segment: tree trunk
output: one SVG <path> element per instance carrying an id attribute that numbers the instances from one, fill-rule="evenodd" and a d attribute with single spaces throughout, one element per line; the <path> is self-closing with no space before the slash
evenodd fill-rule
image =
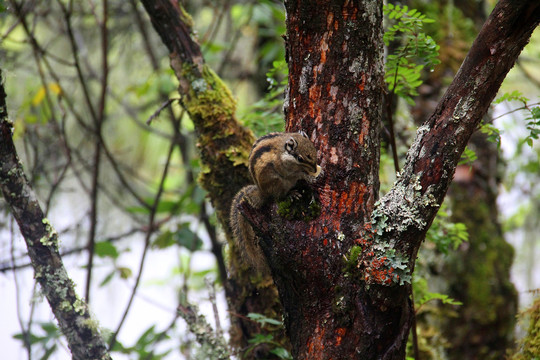
<path id="1" fill-rule="evenodd" d="M 403 359 L 412 313 L 408 296 L 410 279 L 418 249 L 445 195 L 464 147 L 488 108 L 502 81 L 528 40 L 540 17 L 540 5 L 535 1 L 501 1 L 484 26 L 459 72 L 434 113 L 419 129 L 400 177 L 391 191 L 376 204 L 378 185 L 378 132 L 382 91 L 381 3 L 295 0 L 286 2 L 287 18 L 287 59 L 289 63 L 289 88 L 286 111 L 288 130 L 305 130 L 319 149 L 320 163 L 324 173 L 313 187 L 323 208 L 320 217 L 312 221 L 289 221 L 278 216 L 274 205 L 258 213 L 246 207 L 245 213 L 257 228 L 284 306 L 286 327 L 290 335 L 295 359 Z"/>
<path id="2" fill-rule="evenodd" d="M 286 104 L 287 130 L 305 130 L 319 149 L 320 164 L 324 172 L 312 188 L 323 210 L 316 220 L 288 220 L 278 216 L 275 203 L 259 211 L 243 206 L 244 213 L 254 226 L 278 287 L 285 314 L 285 324 L 291 339 L 294 358 L 300 359 L 403 359 L 412 314 L 409 297 L 409 283 L 418 249 L 444 197 L 463 149 L 492 100 L 506 74 L 527 42 L 540 17 L 540 4 L 536 1 L 501 1 L 490 16 L 452 85 L 429 120 L 420 127 L 400 177 L 391 191 L 378 202 L 379 134 L 382 92 L 382 2 L 355 1 L 290 0 L 285 2 L 287 13 L 287 59 L 289 63 L 289 87 Z M 162 1 L 143 1 L 156 29 L 171 51 L 172 65 L 180 79 L 184 105 L 194 120 L 202 138 L 201 156 L 210 173 L 222 174 L 205 183 L 220 214 L 232 196 L 226 185 L 224 172 L 235 172 L 235 164 L 214 161 L 218 159 L 231 161 L 231 139 L 220 137 L 219 126 L 234 126 L 230 111 L 202 112 L 197 100 L 204 100 L 204 105 L 214 104 L 216 99 L 200 93 L 200 77 L 193 77 L 193 71 L 207 75 L 198 55 L 187 59 L 182 52 L 194 53 L 184 26 L 166 25 L 166 21 L 178 21 L 174 16 L 160 11 L 160 7 L 174 8 L 173 2 Z M 216 138 L 205 136 L 210 127 L 219 132 Z M 207 90 L 217 84 L 204 77 Z M 226 217 L 217 215 L 221 222 L 228 228 Z M 217 147 L 226 144 L 228 150 Z"/>

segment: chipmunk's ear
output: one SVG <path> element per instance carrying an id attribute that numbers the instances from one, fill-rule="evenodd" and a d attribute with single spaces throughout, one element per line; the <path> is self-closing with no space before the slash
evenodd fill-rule
<path id="1" fill-rule="evenodd" d="M 291 136 L 285 143 L 284 147 L 285 149 L 288 153 L 293 153 L 296 149 L 298 145 L 297 141 Z"/>
<path id="2" fill-rule="evenodd" d="M 305 132 L 301 130 L 297 132 L 299 133 L 299 134 L 306 138 L 308 138 L 307 134 Z"/>

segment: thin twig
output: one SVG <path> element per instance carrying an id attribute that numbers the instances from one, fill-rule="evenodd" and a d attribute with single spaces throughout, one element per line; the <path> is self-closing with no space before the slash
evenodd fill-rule
<path id="1" fill-rule="evenodd" d="M 220 321 L 218 308 L 217 305 L 216 299 L 215 282 L 213 281 L 208 277 L 206 277 L 205 280 L 206 285 L 208 290 L 210 303 L 212 304 L 213 314 L 214 314 L 215 328 L 215 332 L 217 337 L 220 338 L 223 336 L 223 332 Z"/>
<path id="2" fill-rule="evenodd" d="M 126 319 L 138 289 L 144 268 L 147 253 L 150 246 L 150 239 L 155 230 L 155 218 L 162 194 L 164 190 L 165 184 L 174 148 L 175 148 L 175 143 L 171 142 L 166 161 L 157 192 L 152 206 L 150 210 L 148 228 L 145 239 L 144 247 L 139 266 L 137 277 L 129 300 L 120 322 L 118 325 L 109 342 L 109 349 L 113 349 L 118 335 Z"/>
<path id="3" fill-rule="evenodd" d="M 96 137 L 94 143 L 95 149 L 93 163 L 91 195 L 90 224 L 88 243 L 88 259 L 86 271 L 86 279 L 85 296 L 87 303 L 90 303 L 90 293 L 93 268 L 98 217 L 97 219 L 99 192 L 99 179 L 101 167 L 101 157 L 102 147 L 101 143 L 102 135 L 102 129 L 105 118 L 105 110 L 106 104 L 109 68 L 107 55 L 108 51 L 108 0 L 103 0 L 103 4 L 102 21 L 100 25 L 101 37 L 102 69 L 101 90 L 97 114 L 95 118 L 95 129 Z"/>
<path id="4" fill-rule="evenodd" d="M 173 103 L 180 100 L 179 98 L 171 98 L 162 103 L 158 109 L 150 116 L 146 122 L 147 125 L 151 125 L 151 123 L 155 118 L 159 116 L 162 111 L 166 108 L 167 108 Z"/>

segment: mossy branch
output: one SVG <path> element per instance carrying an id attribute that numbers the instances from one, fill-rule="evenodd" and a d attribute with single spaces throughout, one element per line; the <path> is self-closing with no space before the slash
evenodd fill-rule
<path id="1" fill-rule="evenodd" d="M 177 312 L 186 322 L 190 330 L 196 337 L 198 343 L 202 346 L 202 350 L 208 359 L 225 360 L 230 359 L 230 354 L 225 339 L 221 336 L 217 335 L 211 326 L 200 312 L 197 306 L 190 303 L 184 297 L 178 307 Z"/>
<path id="2" fill-rule="evenodd" d="M 143 0 L 142 2 L 150 18 L 155 29 L 169 50 L 172 68 L 179 81 L 180 102 L 194 123 L 198 139 L 197 144 L 201 157 L 203 171 L 200 180 L 201 184 L 209 193 L 210 198 L 217 211 L 218 218 L 229 236 L 228 213 L 232 199 L 238 190 L 250 181 L 246 165 L 251 146 L 254 141 L 254 134 L 236 120 L 236 101 L 228 88 L 215 72 L 205 63 L 199 46 L 193 33 L 191 18 L 179 3 L 164 0 L 154 1 Z"/>
<path id="3" fill-rule="evenodd" d="M 230 259 L 228 272 L 231 280 L 224 284 L 231 312 L 241 314 L 247 309 L 273 318 L 282 316 L 276 288 L 263 281 L 253 281 L 250 270 L 241 265 L 239 253 L 234 243 L 229 222 L 229 212 L 232 200 L 238 191 L 252 181 L 247 168 L 248 156 L 255 138 L 252 132 L 241 124 L 236 117 L 236 101 L 228 88 L 215 72 L 205 63 L 198 43 L 192 28 L 193 24 L 190 17 L 178 2 L 166 0 L 141 0 L 154 28 L 169 51 L 171 66 L 179 82 L 180 103 L 193 121 L 197 135 L 197 145 L 200 155 L 202 171 L 199 181 L 208 194 L 217 215 L 218 220 L 222 225 L 230 245 Z M 239 317 L 233 317 L 231 329 L 231 345 L 239 350 L 245 348 L 249 339 L 260 333 L 260 328 L 252 322 Z"/>
<path id="4" fill-rule="evenodd" d="M 49 221 L 44 215 L 35 194 L 24 173 L 22 165 L 19 160 L 12 138 L 13 126 L 8 117 L 6 105 L 6 95 L 2 80 L 0 83 L 0 190 L 19 226 L 21 232 L 25 240 L 36 278 L 58 322 L 59 326 L 66 338 L 74 359 L 111 359 L 96 320 L 91 316 L 87 304 L 76 293 L 74 284 L 68 275 L 58 251 L 58 235 Z M 0 68 L 0 80 L 2 75 Z"/>

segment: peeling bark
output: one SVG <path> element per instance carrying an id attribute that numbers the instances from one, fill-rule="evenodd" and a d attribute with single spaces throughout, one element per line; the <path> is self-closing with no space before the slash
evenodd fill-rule
<path id="1" fill-rule="evenodd" d="M 21 232 L 25 240 L 36 278 L 58 322 L 60 328 L 65 336 L 74 359 L 111 359 L 106 345 L 100 333 L 97 321 L 91 316 L 86 302 L 77 295 L 74 284 L 68 275 L 58 251 L 58 235 L 49 221 L 44 215 L 33 190 L 30 186 L 18 157 L 12 138 L 13 127 L 8 117 L 6 105 L 6 96 L 0 71 L 0 189 L 2 194 L 19 226 Z"/>

